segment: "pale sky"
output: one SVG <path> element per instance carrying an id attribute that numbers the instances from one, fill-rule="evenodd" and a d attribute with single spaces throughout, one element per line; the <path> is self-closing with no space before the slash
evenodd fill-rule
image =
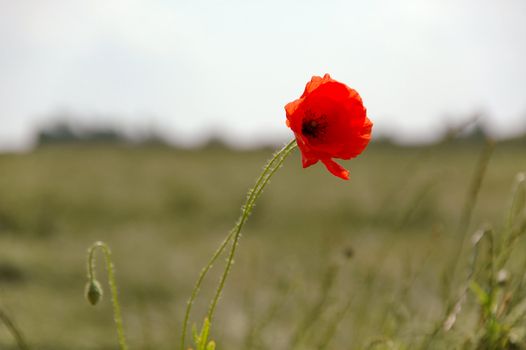
<path id="1" fill-rule="evenodd" d="M 447 122 L 458 121 L 477 111 L 483 111 L 491 118 L 488 123 L 495 134 L 500 135 L 526 128 L 526 0 L 339 0 L 259 0 L 0 0 L 0 148 L 15 148 L 30 145 L 35 128 L 50 114 L 63 111 L 79 114 L 83 122 L 94 123 L 93 118 L 121 126 L 127 130 L 154 127 L 165 135 L 192 142 L 211 132 L 219 132 L 233 144 L 245 144 L 259 140 L 285 140 L 293 136 L 286 127 L 283 106 L 300 95 L 311 76 L 326 73 L 356 89 L 361 95 L 375 125 L 373 134 L 391 134 L 407 140 L 425 140 L 437 135 Z"/>

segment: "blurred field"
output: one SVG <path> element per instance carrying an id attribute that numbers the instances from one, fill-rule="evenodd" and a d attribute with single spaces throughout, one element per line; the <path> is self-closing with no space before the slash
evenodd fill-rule
<path id="1" fill-rule="evenodd" d="M 468 243 L 460 257 L 458 274 L 450 270 L 462 241 L 485 223 L 501 228 L 509 208 L 511 189 L 516 173 L 526 170 L 526 148 L 497 144 L 490 159 L 467 230 L 462 228 L 461 219 L 484 144 L 444 144 L 431 147 L 409 148 L 374 144 L 361 157 L 345 164 L 351 168 L 351 182 L 344 182 L 330 175 L 320 164 L 303 171 L 296 151 L 267 187 L 244 231 L 239 252 L 212 330 L 219 349 L 360 349 L 394 340 L 392 348 L 418 348 L 444 315 L 449 291 L 456 293 L 464 280 L 470 247 Z M 102 259 L 97 272 L 106 292 L 104 302 L 92 308 L 84 299 L 86 248 L 97 239 L 109 243 L 113 252 L 128 339 L 132 349 L 177 349 L 185 303 L 201 268 L 235 221 L 247 191 L 271 154 L 271 150 L 237 152 L 221 148 L 197 150 L 176 150 L 160 146 L 142 147 L 81 145 L 43 147 L 27 154 L 0 154 L 0 307 L 13 318 L 33 349 L 50 350 L 117 349 L 117 345 Z M 450 341 L 460 346 L 477 326 L 476 304 L 471 293 L 448 340 L 440 335 L 428 348 L 452 349 Z M 191 319 L 200 324 L 218 278 L 216 273 L 206 282 Z M 0 325 L 0 349 L 16 349 L 10 333 Z M 524 264 L 524 253 L 513 257 L 512 264 Z"/>

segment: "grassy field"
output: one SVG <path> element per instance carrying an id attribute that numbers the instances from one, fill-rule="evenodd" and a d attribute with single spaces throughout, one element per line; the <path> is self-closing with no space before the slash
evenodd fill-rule
<path id="1" fill-rule="evenodd" d="M 222 297 L 212 332 L 220 350 L 274 349 L 499 349 L 489 337 L 507 337 L 507 349 L 523 349 L 526 332 L 524 290 L 526 285 L 524 243 L 507 238 L 525 231 L 525 226 L 507 224 L 516 173 L 526 170 L 526 148 L 497 145 L 492 152 L 483 144 L 445 144 L 415 149 L 373 144 L 361 157 L 345 164 L 351 169 L 351 181 L 345 182 L 330 175 L 321 165 L 303 170 L 296 150 L 263 193 L 245 229 L 232 273 Z M 48 350 L 118 349 L 102 257 L 98 265 L 98 275 L 106 293 L 103 301 L 93 308 L 82 296 L 86 278 L 86 249 L 96 240 L 106 241 L 112 248 L 127 337 L 131 349 L 178 349 L 181 326 L 186 301 L 201 268 L 236 220 L 247 191 L 271 154 L 271 150 L 237 152 L 220 148 L 197 150 L 176 150 L 164 147 L 142 147 L 81 145 L 44 147 L 28 153 L 0 155 L 0 310 L 16 323 L 31 349 Z M 217 265 L 203 287 L 192 316 L 192 322 L 201 324 L 222 267 Z M 0 349 L 18 349 L 7 327 L 0 326 Z M 492 225 L 493 232 L 475 248 L 470 237 L 484 225 Z M 442 327 L 447 316 L 451 330 Z M 477 260 L 471 266 L 473 252 L 478 252 Z"/>

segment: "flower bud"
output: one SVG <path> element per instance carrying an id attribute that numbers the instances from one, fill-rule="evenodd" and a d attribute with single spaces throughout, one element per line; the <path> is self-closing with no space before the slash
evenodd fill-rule
<path id="1" fill-rule="evenodd" d="M 85 296 L 88 301 L 91 305 L 95 305 L 102 299 L 103 293 L 102 287 L 98 281 L 93 279 L 86 284 L 85 291 Z"/>

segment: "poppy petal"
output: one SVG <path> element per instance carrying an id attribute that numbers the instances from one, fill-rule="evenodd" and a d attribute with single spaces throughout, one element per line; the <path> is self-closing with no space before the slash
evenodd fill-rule
<path id="1" fill-rule="evenodd" d="M 314 158 L 309 158 L 304 154 L 302 154 L 302 164 L 303 168 L 306 168 L 317 163 L 318 161 L 318 159 Z"/>
<path id="2" fill-rule="evenodd" d="M 317 76 L 313 76 L 310 82 L 306 85 L 304 93 L 303 93 L 302 97 L 306 96 L 311 93 L 315 90 L 320 86 L 328 82 L 334 81 L 330 76 L 329 74 L 325 74 L 323 77 Z"/>
<path id="3" fill-rule="evenodd" d="M 323 159 L 321 160 L 326 167 L 328 171 L 332 173 L 332 174 L 345 180 L 349 180 L 349 171 L 344 168 L 340 165 L 329 158 L 330 159 Z"/>
<path id="4" fill-rule="evenodd" d="M 371 138 L 372 123 L 367 117 L 367 111 L 358 92 L 344 84 L 333 79 L 328 73 L 323 76 L 315 76 L 307 83 L 304 91 L 300 98 L 289 103 L 285 107 L 287 122 L 287 126 L 293 131 L 302 156 L 302 164 L 305 169 L 321 160 L 332 174 L 343 179 L 349 179 L 349 172 L 338 164 L 332 159 L 350 159 L 359 155 L 367 146 Z"/>

